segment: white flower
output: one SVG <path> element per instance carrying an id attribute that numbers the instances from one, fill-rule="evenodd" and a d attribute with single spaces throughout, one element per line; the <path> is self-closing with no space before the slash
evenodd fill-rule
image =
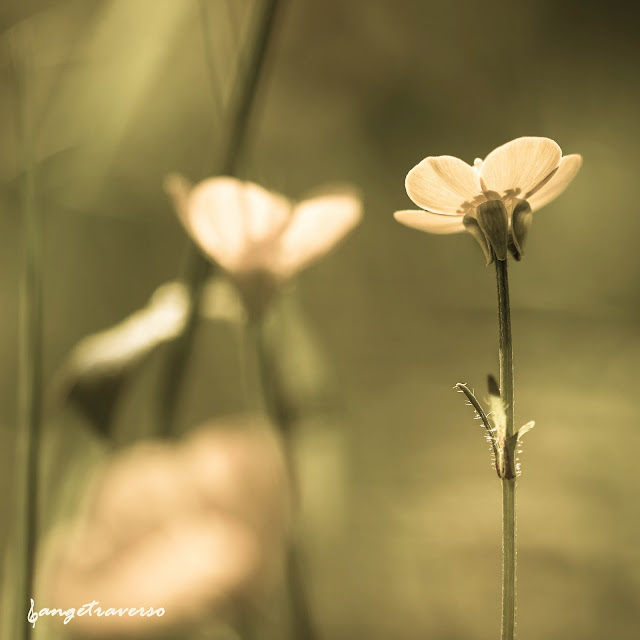
<path id="1" fill-rule="evenodd" d="M 582 157 L 577 154 L 563 156 L 560 147 L 551 139 L 540 137 L 521 137 L 496 148 L 483 161 L 477 158 L 472 166 L 455 157 L 449 156 L 427 157 L 408 172 L 405 182 L 407 193 L 413 202 L 424 209 L 399 211 L 394 214 L 396 220 L 410 227 L 433 233 L 445 234 L 469 231 L 481 244 L 489 263 L 494 255 L 504 261 L 508 244 L 514 256 L 519 259 L 532 213 L 550 202 L 562 193 L 577 173 L 582 163 Z"/>
<path id="2" fill-rule="evenodd" d="M 111 328 L 89 336 L 80 341 L 71 351 L 64 368 L 63 377 L 87 375 L 96 376 L 119 369 L 139 361 L 159 344 L 177 337 L 183 330 L 187 317 L 189 305 L 189 295 L 187 289 L 182 283 L 174 281 L 160 286 L 153 294 L 148 304 Z"/>
<path id="3" fill-rule="evenodd" d="M 165 180 L 165 188 L 172 197 L 179 217 L 189 233 L 207 256 L 238 279 L 258 273 L 279 282 L 289 277 L 329 251 L 358 223 L 361 217 L 361 200 L 350 192 L 329 193 L 296 203 L 279 194 L 268 191 L 256 184 L 229 177 L 217 177 L 205 180 L 192 188 L 182 176 L 172 175 Z"/>
<path id="4" fill-rule="evenodd" d="M 282 550 L 289 517 L 288 481 L 282 448 L 273 430 L 255 417 L 240 420 L 211 423 L 190 435 L 184 443 L 150 442 L 138 444 L 111 459 L 100 472 L 89 493 L 84 516 L 52 537 L 48 546 L 42 580 L 43 600 L 63 609 L 98 600 L 102 608 L 149 607 L 165 609 L 163 617 L 115 616 L 98 618 L 86 616 L 72 620 L 75 631 L 107 636 L 119 633 L 146 634 L 158 628 L 194 622 L 203 615 L 221 609 L 229 599 L 241 594 L 250 595 L 267 588 L 279 576 Z"/>
<path id="5" fill-rule="evenodd" d="M 86 377 L 96 378 L 118 372 L 139 362 L 161 343 L 177 338 L 184 330 L 190 305 L 189 292 L 185 284 L 179 281 L 169 281 L 157 287 L 147 305 L 110 328 L 85 337 L 74 346 L 58 374 L 56 384 L 64 390 L 79 378 Z M 203 318 L 239 323 L 244 321 L 244 311 L 235 291 L 222 278 L 214 277 L 205 282 L 200 311 Z"/>

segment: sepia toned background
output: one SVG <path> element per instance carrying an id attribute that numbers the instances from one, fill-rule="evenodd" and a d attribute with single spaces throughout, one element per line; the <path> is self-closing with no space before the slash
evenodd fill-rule
<path id="1" fill-rule="evenodd" d="M 582 153 L 585 165 L 566 194 L 535 215 L 526 258 L 511 268 L 517 421 L 537 421 L 525 444 L 519 499 L 519 639 L 631 640 L 640 636 L 640 541 L 637 392 L 640 356 L 640 221 L 634 196 L 640 172 L 636 26 L 619 3 L 557 2 L 551 0 L 422 2 L 405 0 L 291 0 L 284 3 L 239 175 L 298 199 L 321 184 L 352 182 L 363 192 L 363 223 L 335 252 L 300 275 L 287 300 L 297 308 L 324 374 L 324 392 L 300 427 L 299 449 L 304 487 L 304 527 L 314 608 L 325 638 L 485 640 L 498 636 L 500 571 L 500 490 L 479 425 L 452 385 L 465 381 L 482 395 L 487 373 L 497 371 L 494 275 L 470 236 L 430 236 L 397 225 L 391 213 L 411 206 L 403 185 L 407 171 L 427 155 L 451 154 L 469 161 L 520 135 L 551 136 L 566 153 Z M 190 0 L 6 1 L 1 7 L 0 192 L 0 542 L 4 548 L 15 513 L 15 441 L 21 251 L 19 108 L 10 52 L 11 34 L 27 23 L 33 35 L 30 72 L 36 145 L 38 209 L 44 221 L 44 378 L 47 389 L 69 350 L 85 335 L 107 328 L 144 305 L 158 285 L 182 275 L 188 242 L 161 184 L 166 173 L 177 170 L 195 181 L 216 173 L 229 116 L 215 105 L 228 98 L 241 57 L 251 46 L 251 23 L 259 1 L 210 0 L 207 29 L 213 43 L 214 67 L 206 65 L 201 14 Z M 216 320 L 199 325 L 178 418 L 181 433 L 209 418 L 245 411 L 234 327 Z M 161 349 L 130 380 L 117 409 L 118 432 L 123 443 L 152 432 L 155 382 L 164 357 Z M 78 459 L 92 459 L 100 447 L 87 421 L 47 393 L 46 436 Z"/>

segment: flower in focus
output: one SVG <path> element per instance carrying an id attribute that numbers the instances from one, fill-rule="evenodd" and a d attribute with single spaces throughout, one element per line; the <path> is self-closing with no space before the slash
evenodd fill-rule
<path id="1" fill-rule="evenodd" d="M 361 202 L 357 196 L 348 191 L 329 193 L 295 203 L 280 194 L 268 191 L 256 184 L 229 177 L 219 177 L 208 179 L 192 187 L 184 177 L 170 174 L 165 182 L 165 188 L 172 198 L 178 215 L 188 232 L 206 255 L 233 276 L 243 292 L 254 294 L 256 286 L 269 289 L 285 280 L 332 249 L 361 219 Z"/>
<path id="2" fill-rule="evenodd" d="M 256 418 L 209 424 L 195 432 L 182 443 L 149 442 L 136 445 L 109 460 L 99 474 L 88 496 L 84 517 L 54 536 L 48 544 L 42 582 L 47 601 L 65 609 L 97 600 L 102 608 L 146 607 L 164 608 L 166 615 L 146 617 L 124 615 L 76 617 L 71 624 L 76 632 L 107 636 L 123 632 L 134 636 L 193 622 L 213 611 L 221 610 L 233 597 L 261 594 L 279 576 L 283 542 L 288 526 L 289 495 L 286 469 L 280 443 L 271 428 Z"/>
<path id="3" fill-rule="evenodd" d="M 427 157 L 408 172 L 405 182 L 407 193 L 414 203 L 424 209 L 399 211 L 394 214 L 395 219 L 410 227 L 434 233 L 445 234 L 469 231 L 483 248 L 488 264 L 495 259 L 506 260 L 508 250 L 517 260 L 522 256 L 528 229 L 531 223 L 532 212 L 546 205 L 562 193 L 577 173 L 582 163 L 581 155 L 574 154 L 563 157 L 560 147 L 551 139 L 540 137 L 520 137 L 493 150 L 484 160 L 476 159 L 473 167 L 456 157 L 448 156 Z"/>

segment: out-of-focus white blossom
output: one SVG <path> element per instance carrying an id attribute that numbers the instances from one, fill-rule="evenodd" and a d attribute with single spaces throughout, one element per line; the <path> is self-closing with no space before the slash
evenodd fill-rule
<path id="1" fill-rule="evenodd" d="M 108 329 L 82 339 L 72 350 L 60 375 L 62 379 L 70 375 L 75 378 L 85 375 L 98 375 L 116 370 L 140 360 L 160 343 L 177 337 L 183 330 L 187 317 L 190 302 L 188 291 L 182 283 L 175 281 L 160 286 L 153 294 L 147 305 Z"/>
<path id="2" fill-rule="evenodd" d="M 399 222 L 413 228 L 439 234 L 447 234 L 468 231 L 474 235 L 490 258 L 492 247 L 500 259 L 506 259 L 506 241 L 503 247 L 492 242 L 493 226 L 501 226 L 491 218 L 505 216 L 505 228 L 510 234 L 508 240 L 513 243 L 512 251 L 517 258 L 521 255 L 532 212 L 546 205 L 562 193 L 577 173 L 582 163 L 582 157 L 577 154 L 563 156 L 560 147 L 551 139 L 540 137 L 520 137 L 493 150 L 484 160 L 477 158 L 472 166 L 453 156 L 428 156 L 408 172 L 405 183 L 407 193 L 414 203 L 423 209 L 398 211 L 393 215 Z M 498 206 L 486 205 L 492 202 Z"/>
<path id="3" fill-rule="evenodd" d="M 165 181 L 165 187 L 173 200 L 178 216 L 191 236 L 209 258 L 233 275 L 241 279 L 259 273 L 279 282 L 286 279 L 329 251 L 361 220 L 361 200 L 353 193 L 345 190 L 321 195 L 296 203 L 281 195 L 267 190 L 251 182 L 245 182 L 229 177 L 217 177 L 205 180 L 192 187 L 184 177 L 170 174 Z"/>
<path id="4" fill-rule="evenodd" d="M 283 541 L 288 527 L 289 509 L 288 477 L 280 443 L 272 429 L 257 418 L 246 418 L 210 423 L 194 432 L 183 443 L 149 442 L 138 444 L 110 459 L 99 472 L 87 497 L 83 517 L 54 533 L 48 543 L 42 579 L 42 602 L 65 609 L 98 600 L 102 608 L 139 607 L 164 608 L 164 616 L 79 616 L 70 623 L 76 633 L 104 636 L 119 633 L 147 635 L 160 628 L 196 622 L 201 616 L 220 609 L 237 595 L 250 596 L 267 588 L 280 576 Z"/>

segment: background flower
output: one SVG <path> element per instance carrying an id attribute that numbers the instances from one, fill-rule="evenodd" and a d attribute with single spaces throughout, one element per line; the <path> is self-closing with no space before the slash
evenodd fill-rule
<path id="1" fill-rule="evenodd" d="M 43 600 L 48 606 L 77 607 L 97 599 L 103 607 L 163 607 L 167 613 L 161 617 L 80 617 L 73 620 L 73 630 L 104 636 L 115 632 L 144 633 L 157 628 L 193 622 L 206 612 L 219 610 L 238 594 L 250 595 L 267 590 L 279 574 L 281 549 L 288 522 L 288 492 L 286 474 L 280 445 L 272 430 L 258 418 L 245 418 L 208 424 L 191 434 L 182 444 L 151 442 L 138 444 L 111 459 L 100 471 L 87 498 L 85 515 L 72 525 L 56 532 L 49 542 L 43 578 Z"/>
<path id="2" fill-rule="evenodd" d="M 268 191 L 256 184 L 227 177 L 219 177 L 206 180 L 193 187 L 181 176 L 170 175 L 165 182 L 166 189 L 172 197 L 180 219 L 192 237 L 208 256 L 230 273 L 240 275 L 255 272 L 264 272 L 279 280 L 286 279 L 333 248 L 361 219 L 361 202 L 354 193 L 345 191 L 321 195 L 295 204 L 280 194 Z"/>

